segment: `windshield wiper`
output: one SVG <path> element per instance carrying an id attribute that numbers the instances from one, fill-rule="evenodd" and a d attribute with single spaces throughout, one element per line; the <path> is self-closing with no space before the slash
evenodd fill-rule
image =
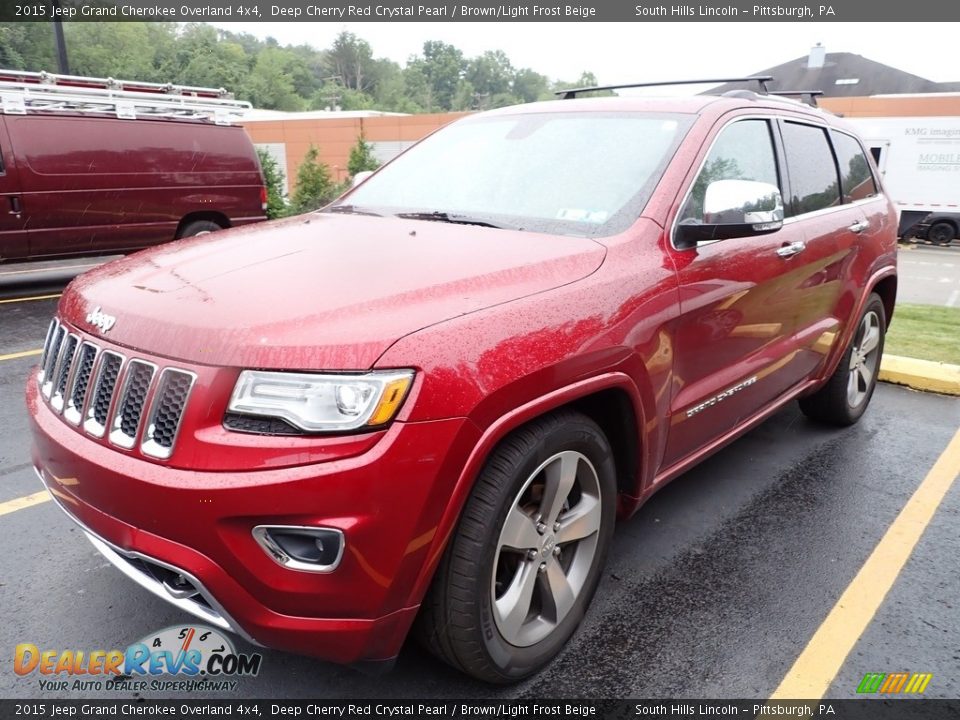
<path id="1" fill-rule="evenodd" d="M 450 213 L 439 211 L 432 211 L 428 212 L 408 212 L 396 213 L 396 217 L 407 219 L 433 221 L 457 224 L 472 225 L 493 228 L 504 229 L 505 226 L 496 224 L 486 220 L 462 214 Z"/>
<path id="2" fill-rule="evenodd" d="M 323 212 L 335 213 L 354 214 L 382 217 L 381 213 L 374 212 L 355 205 L 347 204 L 328 206 Z"/>

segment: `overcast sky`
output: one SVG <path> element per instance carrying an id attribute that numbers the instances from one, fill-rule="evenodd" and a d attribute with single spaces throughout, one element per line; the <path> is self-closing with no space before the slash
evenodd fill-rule
<path id="1" fill-rule="evenodd" d="M 632 82 L 728 75 L 746 75 L 806 54 L 818 41 L 824 44 L 828 52 L 852 52 L 935 81 L 960 81 L 960 55 L 953 40 L 943 41 L 945 34 L 956 33 L 954 24 L 918 23 L 684 23 L 406 23 L 269 22 L 265 23 L 224 23 L 218 25 L 236 32 L 247 32 L 262 38 L 272 36 L 282 44 L 307 44 L 320 49 L 328 47 L 337 33 L 345 29 L 370 42 L 376 57 L 387 57 L 404 65 L 409 56 L 420 52 L 425 40 L 441 40 L 459 47 L 469 57 L 494 49 L 505 50 L 515 67 L 529 67 L 553 79 L 575 80 L 584 69 L 594 72 L 601 83 Z"/>

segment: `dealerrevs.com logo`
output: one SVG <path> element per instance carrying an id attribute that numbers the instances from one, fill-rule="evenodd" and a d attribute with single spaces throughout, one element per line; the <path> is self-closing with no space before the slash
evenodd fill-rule
<path id="1" fill-rule="evenodd" d="M 26 677 L 37 676 L 40 691 L 140 691 L 144 690 L 193 692 L 198 691 L 234 691 L 238 684 L 237 677 L 254 676 L 259 673 L 263 655 L 257 653 L 237 653 L 229 639 L 216 629 L 199 625 L 169 627 L 148 636 L 122 650 L 74 650 L 42 649 L 31 642 L 16 645 L 14 656 L 15 674 Z"/>

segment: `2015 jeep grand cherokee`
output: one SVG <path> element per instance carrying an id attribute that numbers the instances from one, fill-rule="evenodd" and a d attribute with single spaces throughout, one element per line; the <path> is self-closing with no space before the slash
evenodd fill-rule
<path id="1" fill-rule="evenodd" d="M 503 109 L 466 118 L 427 138 L 322 212 L 167 245 L 110 264 L 77 279 L 63 295 L 38 370 L 26 387 L 34 435 L 33 460 L 45 484 L 103 554 L 132 578 L 189 612 L 262 644 L 345 663 L 391 660 L 413 626 L 438 656 L 478 678 L 505 683 L 538 671 L 562 648 L 584 616 L 602 571 L 616 517 L 628 517 L 657 489 L 796 398 L 813 419 L 844 426 L 858 420 L 870 401 L 896 292 L 895 216 L 859 140 L 839 119 L 793 102 L 743 92 L 735 97 L 568 100 Z"/>

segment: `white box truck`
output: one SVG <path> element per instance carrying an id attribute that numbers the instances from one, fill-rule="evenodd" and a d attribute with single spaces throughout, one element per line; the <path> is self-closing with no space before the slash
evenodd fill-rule
<path id="1" fill-rule="evenodd" d="M 883 183 L 900 216 L 899 227 L 901 239 L 918 238 L 945 245 L 960 237 L 960 117 L 938 117 L 848 118 L 858 130 L 874 159 L 883 179 Z"/>

